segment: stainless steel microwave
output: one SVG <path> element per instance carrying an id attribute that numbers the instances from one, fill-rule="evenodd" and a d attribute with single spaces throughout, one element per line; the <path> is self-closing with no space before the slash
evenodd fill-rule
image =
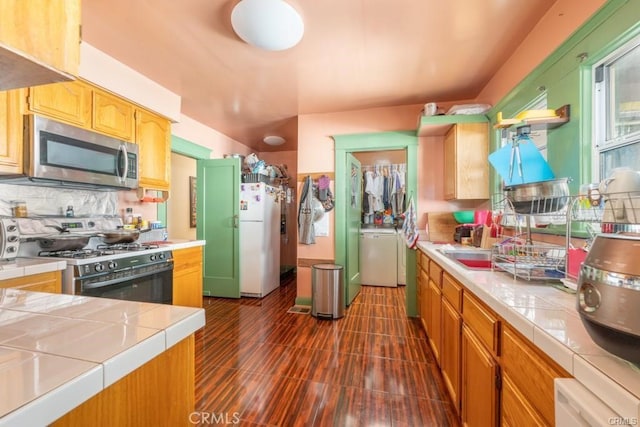
<path id="1" fill-rule="evenodd" d="M 15 182 L 48 185 L 55 183 L 62 187 L 94 188 L 99 189 L 133 189 L 138 187 L 138 145 L 36 115 L 25 115 L 24 127 L 25 147 L 25 171 L 27 182 Z"/>

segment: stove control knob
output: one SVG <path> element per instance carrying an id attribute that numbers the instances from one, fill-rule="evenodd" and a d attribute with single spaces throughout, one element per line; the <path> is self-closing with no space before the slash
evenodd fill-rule
<path id="1" fill-rule="evenodd" d="M 17 226 L 12 224 L 11 224 L 9 225 L 8 225 L 6 229 L 8 233 L 9 232 L 16 232 L 17 230 Z"/>
<path id="2" fill-rule="evenodd" d="M 165 259 L 165 255 L 164 253 L 160 253 L 158 256 L 159 259 L 161 260 Z"/>
<path id="3" fill-rule="evenodd" d="M 109 261 L 108 268 L 111 269 L 115 269 L 117 267 L 117 263 L 115 261 L 111 261 L 110 263 Z"/>
<path id="4" fill-rule="evenodd" d="M 96 263 L 94 266 L 94 270 L 97 272 L 100 272 L 104 270 L 104 265 L 100 263 Z"/>
<path id="5" fill-rule="evenodd" d="M 11 243 L 14 243 L 18 241 L 19 240 L 19 236 L 15 235 L 10 235 L 7 237 L 7 241 Z"/>
<path id="6" fill-rule="evenodd" d="M 157 259 L 157 255 L 155 254 L 151 254 L 150 256 L 150 260 L 153 261 L 155 261 Z"/>
<path id="7" fill-rule="evenodd" d="M 579 306 L 584 312 L 591 313 L 595 312 L 599 308 L 601 301 L 601 297 L 600 293 L 596 287 L 589 283 L 583 283 L 579 290 Z"/>

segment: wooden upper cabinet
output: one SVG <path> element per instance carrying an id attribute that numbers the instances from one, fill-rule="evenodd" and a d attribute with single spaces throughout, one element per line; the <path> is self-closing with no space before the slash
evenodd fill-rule
<path id="1" fill-rule="evenodd" d="M 10 91 L 0 91 L 0 174 L 19 174 L 23 173 L 23 145 L 22 130 L 23 120 L 22 113 L 23 109 L 24 89 L 17 89 Z"/>
<path id="2" fill-rule="evenodd" d="M 78 74 L 80 58 L 80 31 L 81 13 L 80 0 L 48 0 L 36 1 L 14 0 L 3 0 L 0 16 L 0 61 L 2 68 L 0 75 L 0 90 L 20 88 L 75 79 Z"/>
<path id="3" fill-rule="evenodd" d="M 168 191 L 170 178 L 170 124 L 169 120 L 142 109 L 136 109 L 135 113 L 136 135 L 135 140 L 139 146 L 139 186 L 146 189 L 160 190 Z"/>
<path id="4" fill-rule="evenodd" d="M 91 129 L 91 119 L 92 87 L 80 81 L 75 81 L 30 87 L 27 100 L 27 107 L 30 112 L 39 113 L 66 123 L 87 129 Z"/>
<path id="5" fill-rule="evenodd" d="M 446 134 L 444 140 L 444 196 L 445 200 L 484 199 L 489 199 L 489 165 L 488 161 L 489 139 L 488 123 L 459 123 L 453 125 Z"/>
<path id="6" fill-rule="evenodd" d="M 92 128 L 97 131 L 130 142 L 134 140 L 134 106 L 130 102 L 104 91 L 93 89 L 93 103 L 92 101 L 93 112 Z"/>

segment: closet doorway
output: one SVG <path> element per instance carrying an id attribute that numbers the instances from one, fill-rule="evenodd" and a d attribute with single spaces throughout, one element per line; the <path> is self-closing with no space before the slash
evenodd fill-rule
<path id="1" fill-rule="evenodd" d="M 401 216 L 405 209 L 406 197 L 406 150 L 397 150 L 353 152 L 353 156 L 360 161 L 362 174 L 361 178 L 362 188 L 362 205 L 361 226 L 366 227 L 393 227 L 402 226 Z"/>
<path id="2" fill-rule="evenodd" d="M 336 190 L 335 215 L 335 255 L 336 263 L 345 266 L 346 304 L 350 304 L 355 296 L 353 292 L 349 295 L 349 290 L 360 286 L 359 256 L 353 254 L 358 252 L 348 250 L 353 246 L 354 240 L 358 241 L 360 232 L 349 226 L 349 215 L 351 183 L 351 163 L 349 159 L 368 152 L 400 151 L 404 153 L 406 161 L 406 190 L 407 197 L 413 196 L 416 201 L 417 177 L 417 157 L 418 139 L 414 131 L 396 131 L 366 134 L 337 135 L 333 137 L 335 141 L 335 186 Z M 417 315 L 416 298 L 416 284 L 415 251 L 408 250 L 406 254 L 406 306 L 408 315 L 413 316 Z"/>

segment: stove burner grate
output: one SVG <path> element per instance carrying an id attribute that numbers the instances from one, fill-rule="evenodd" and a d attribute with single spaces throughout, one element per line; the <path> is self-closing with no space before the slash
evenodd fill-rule
<path id="1" fill-rule="evenodd" d="M 110 244 L 112 245 L 102 244 L 97 246 L 98 250 L 123 251 L 140 251 L 150 249 L 155 249 L 159 248 L 159 245 L 139 243 L 121 243 L 119 244 Z"/>
<path id="2" fill-rule="evenodd" d="M 115 251 L 104 248 L 99 250 L 87 249 L 68 250 L 48 251 L 40 251 L 37 256 L 44 257 L 72 258 L 80 259 L 97 257 L 107 255 L 111 255 L 115 253 Z"/>

